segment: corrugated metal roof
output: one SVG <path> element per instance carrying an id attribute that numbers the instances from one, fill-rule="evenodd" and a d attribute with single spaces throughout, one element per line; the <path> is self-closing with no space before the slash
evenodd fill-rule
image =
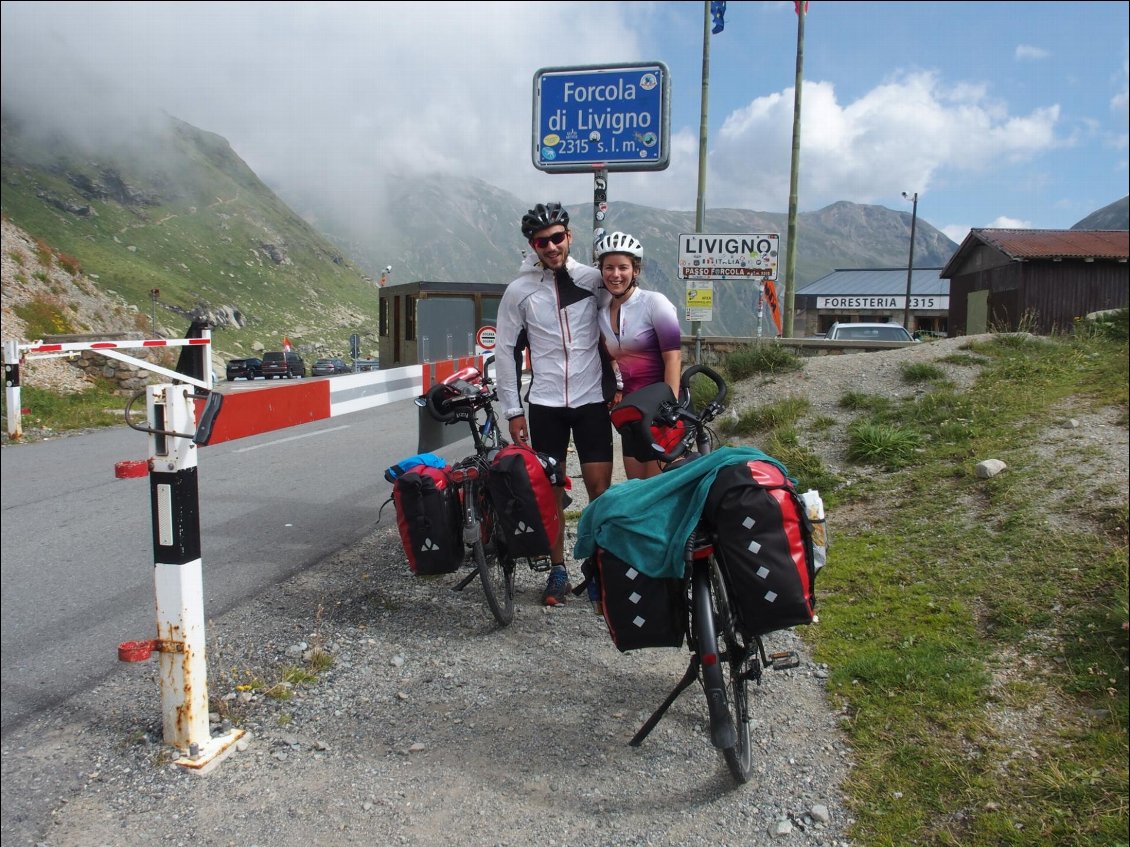
<path id="1" fill-rule="evenodd" d="M 837 269 L 821 278 L 798 289 L 795 295 L 839 296 L 852 295 L 906 295 L 907 268 L 894 269 Z M 920 296 L 943 296 L 949 294 L 949 280 L 940 277 L 941 268 L 914 268 L 911 280 L 911 293 Z"/>
<path id="2" fill-rule="evenodd" d="M 970 234 L 1007 254 L 1010 258 L 1023 260 L 1040 259 L 1082 259 L 1127 260 L 1130 255 L 1130 231 L 1124 230 L 1099 231 L 1093 230 L 975 229 Z"/>

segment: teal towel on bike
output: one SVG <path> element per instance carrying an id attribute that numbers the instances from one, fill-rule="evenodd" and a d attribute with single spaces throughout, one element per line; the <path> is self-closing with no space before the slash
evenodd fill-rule
<path id="1" fill-rule="evenodd" d="M 783 464 L 756 448 L 742 447 L 723 447 L 649 479 L 628 480 L 611 487 L 587 506 L 580 517 L 573 554 L 579 560 L 594 555 L 597 547 L 611 552 L 648 577 L 683 577 L 685 545 L 700 517 L 711 486 L 718 471 L 725 466 L 752 461 L 768 461 L 779 467 L 787 477 L 788 472 Z"/>

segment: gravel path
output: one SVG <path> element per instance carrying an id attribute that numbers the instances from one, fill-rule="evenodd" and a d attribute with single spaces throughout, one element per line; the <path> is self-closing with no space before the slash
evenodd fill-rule
<path id="1" fill-rule="evenodd" d="M 792 829 L 788 844 L 844 845 L 845 814 L 835 791 L 847 768 L 847 751 L 824 699 L 823 670 L 807 661 L 797 670 L 770 673 L 755 694 L 757 765 L 752 783 L 735 789 L 722 760 L 706 739 L 702 696 L 694 687 L 683 694 L 640 749 L 626 743 L 681 676 L 688 655 L 674 648 L 619 654 L 584 600 L 547 610 L 537 603 L 545 579 L 528 571 L 519 575 L 516 619 L 506 630 L 495 627 L 476 583 L 459 593 L 451 590 L 459 575 L 418 579 L 409 575 L 394 529 L 389 526 L 244 607 L 209 624 L 209 687 L 251 737 L 208 776 L 191 775 L 170 762 L 161 738 L 156 662 L 125 666 L 110 681 L 3 738 L 3 840 L 5 845 L 207 844 L 214 845 L 402 844 L 407 845 L 757 845 L 781 842 L 776 828 Z M 301 664 L 300 652 L 320 643 L 337 661 L 315 684 L 298 685 L 289 701 L 236 690 L 254 676 L 277 679 L 283 666 Z M 792 633 L 772 639 L 773 648 L 805 649 Z"/>
<path id="2" fill-rule="evenodd" d="M 463 574 L 417 579 L 408 573 L 389 507 L 374 534 L 208 625 L 209 679 L 218 734 L 229 719 L 249 732 L 236 751 L 208 776 L 193 775 L 172 764 L 162 734 L 156 662 L 123 666 L 100 687 L 5 735 L 2 746 L 3 844 L 60 847 L 131 844 L 305 847 L 316 845 L 570 845 L 698 845 L 720 847 L 779 845 L 848 845 L 849 820 L 839 789 L 850 768 L 850 753 L 824 692 L 825 669 L 813 663 L 798 635 L 787 631 L 767 638 L 768 649 L 797 649 L 803 661 L 795 671 L 767 672 L 754 697 L 756 774 L 747 786 L 734 787 L 723 762 L 706 738 L 703 700 L 697 688 L 687 689 L 640 749 L 626 743 L 681 676 L 688 656 L 683 650 L 655 649 L 620 655 L 585 600 L 548 610 L 538 604 L 543 575 L 519 572 L 516 621 L 506 630 L 495 627 L 476 582 L 458 594 L 452 588 Z M 816 414 L 837 415 L 833 401 L 849 388 L 906 393 L 919 390 L 897 379 L 899 360 L 944 356 L 968 341 L 953 339 L 890 352 L 811 358 L 802 373 L 738 386 L 733 402 L 739 409 L 789 390 L 806 393 Z M 316 682 L 295 685 L 288 700 L 247 689 L 256 679 L 274 683 L 312 647 L 325 648 L 336 661 Z M 1097 414 L 1077 421 L 1072 439 L 1109 445 L 1110 472 L 1126 477 L 1126 431 Z M 946 365 L 960 385 L 973 379 L 975 367 Z M 834 436 L 827 436 L 823 457 L 839 470 Z M 374 495 L 374 510 L 388 492 L 383 481 Z M 574 491 L 578 511 L 584 504 L 583 491 Z"/>

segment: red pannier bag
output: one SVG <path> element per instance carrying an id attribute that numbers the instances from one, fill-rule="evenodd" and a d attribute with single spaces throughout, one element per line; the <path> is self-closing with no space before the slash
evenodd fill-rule
<path id="1" fill-rule="evenodd" d="M 522 445 L 508 445 L 500 450 L 493 459 L 487 479 L 487 488 L 505 539 L 506 549 L 512 556 L 536 559 L 549 557 L 560 530 L 560 516 L 555 486 L 568 487 L 565 471 L 552 457 Z"/>
<path id="2" fill-rule="evenodd" d="M 815 574 L 811 525 L 800 497 L 793 484 L 776 464 L 765 461 L 749 461 L 721 468 L 711 485 L 704 508 L 703 517 L 715 534 L 715 555 L 720 565 L 741 630 L 751 636 L 813 622 L 815 602 L 814 588 Z"/>
<path id="3" fill-rule="evenodd" d="M 458 489 L 451 479 L 451 465 L 441 468 L 420 464 L 402 473 L 394 479 L 393 497 L 400 536 L 412 572 L 418 575 L 430 575 L 450 573 L 458 569 L 463 561 L 462 514 Z"/>

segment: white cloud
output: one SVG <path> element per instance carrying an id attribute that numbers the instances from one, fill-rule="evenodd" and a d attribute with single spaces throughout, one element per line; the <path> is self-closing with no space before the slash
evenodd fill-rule
<path id="1" fill-rule="evenodd" d="M 1052 54 L 1045 49 L 1029 45 L 1021 45 L 1016 46 L 1014 56 L 1017 61 L 1037 61 L 1049 58 Z"/>
<path id="2" fill-rule="evenodd" d="M 1013 229 L 1029 229 L 1034 227 L 1030 221 L 1012 218 L 1005 216 L 1001 216 L 989 223 L 988 228 Z"/>
<path id="3" fill-rule="evenodd" d="M 968 235 L 971 229 L 968 225 L 947 225 L 940 228 L 940 231 L 956 243 L 960 245 Z"/>
<path id="4" fill-rule="evenodd" d="M 371 230 L 385 213 L 385 174 L 436 171 L 471 175 L 527 199 L 552 196 L 574 204 L 591 199 L 591 175 L 541 173 L 530 163 L 532 75 L 538 68 L 652 60 L 657 31 L 682 15 L 681 3 L 522 4 L 442 2 L 424 5 L 385 3 L 56 3 L 4 3 L 2 84 L 5 107 L 20 104 L 92 131 L 97 124 L 121 130 L 141 108 L 160 109 L 230 140 L 239 156 L 292 203 L 297 195 L 328 197 Z M 996 99 L 988 85 L 947 82 L 936 72 L 899 72 L 849 101 L 839 101 L 835 80 L 804 82 L 799 198 L 802 212 L 840 200 L 902 207 L 901 192 L 958 191 L 1002 168 L 1087 139 L 1069 136 L 1057 104 L 1025 108 L 1023 114 Z M 768 90 L 727 114 L 711 137 L 706 189 L 708 205 L 781 212 L 788 207 L 794 90 Z M 693 210 L 698 182 L 698 115 L 673 123 L 667 171 L 611 174 L 609 196 L 664 208 Z M 1112 108 L 1126 110 L 1128 73 L 1125 53 Z"/>
<path id="5" fill-rule="evenodd" d="M 1055 136 L 1061 110 L 1055 105 L 1035 109 L 1029 115 L 1012 115 L 981 86 L 961 85 L 945 88 L 934 73 L 905 73 L 877 86 L 852 103 L 838 103 L 832 82 L 809 82 L 803 88 L 800 187 L 804 208 L 817 208 L 845 197 L 859 203 L 886 202 L 906 191 L 925 192 L 942 174 L 953 180 L 1010 162 L 1028 160 L 1063 143 Z M 712 204 L 761 209 L 780 209 L 787 204 L 791 143 L 793 96 L 792 89 L 758 98 L 729 115 L 712 146 L 710 174 L 727 173 L 727 181 L 712 192 Z"/>

